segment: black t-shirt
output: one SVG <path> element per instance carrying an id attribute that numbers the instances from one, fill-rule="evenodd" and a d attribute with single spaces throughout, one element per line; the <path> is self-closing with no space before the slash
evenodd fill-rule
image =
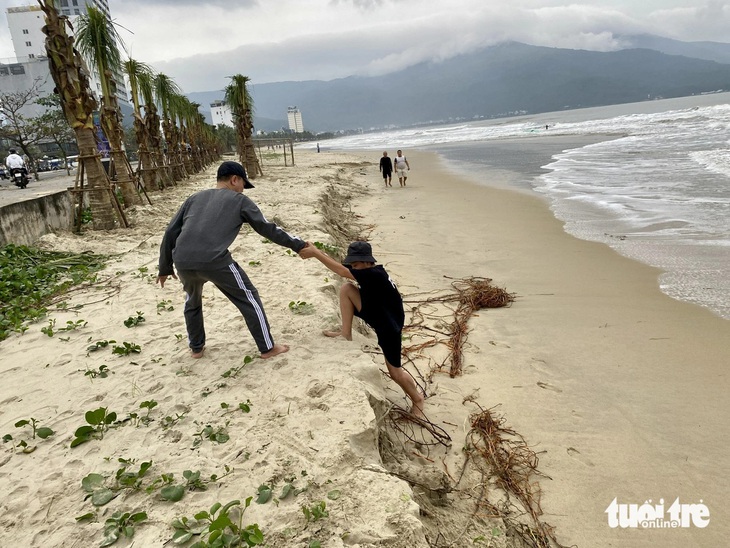
<path id="1" fill-rule="evenodd" d="M 348 267 L 359 285 L 362 304 L 362 309 L 358 315 L 364 320 L 379 334 L 381 330 L 391 333 L 400 333 L 404 324 L 404 314 L 402 298 L 396 287 L 381 264 L 370 268 L 362 269 L 353 269 Z"/>
<path id="2" fill-rule="evenodd" d="M 388 172 L 392 172 L 393 166 L 392 167 L 392 162 L 390 157 L 385 157 L 385 156 L 380 158 L 380 170 L 384 173 Z"/>

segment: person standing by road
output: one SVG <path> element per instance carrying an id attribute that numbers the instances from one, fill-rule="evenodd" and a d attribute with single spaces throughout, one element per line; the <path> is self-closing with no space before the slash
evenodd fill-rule
<path id="1" fill-rule="evenodd" d="M 398 150 L 397 155 L 394 159 L 395 167 L 399 180 L 400 186 L 405 188 L 407 177 L 407 172 L 410 171 L 410 166 L 405 156 L 403 156 L 402 150 Z"/>

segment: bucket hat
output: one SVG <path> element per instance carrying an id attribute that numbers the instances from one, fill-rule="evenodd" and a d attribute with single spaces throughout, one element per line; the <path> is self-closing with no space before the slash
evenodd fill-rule
<path id="1" fill-rule="evenodd" d="M 343 261 L 343 264 L 348 265 L 354 262 L 369 262 L 373 263 L 377 262 L 372 255 L 372 249 L 369 243 L 362 241 L 352 242 L 348 247 L 347 255 Z"/>

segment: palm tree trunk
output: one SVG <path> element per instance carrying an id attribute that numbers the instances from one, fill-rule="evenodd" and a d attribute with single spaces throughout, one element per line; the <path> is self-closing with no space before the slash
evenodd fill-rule
<path id="1" fill-rule="evenodd" d="M 112 229 L 118 227 L 116 209 L 112 202 L 111 189 L 108 178 L 101 163 L 93 130 L 85 127 L 80 126 L 74 128 L 79 150 L 79 164 L 83 163 L 84 172 L 88 182 L 88 198 L 92 214 L 92 222 L 94 229 Z"/>
<path id="2" fill-rule="evenodd" d="M 138 145 L 138 154 L 140 159 L 142 179 L 146 190 L 161 190 L 157 184 L 156 175 L 148 145 L 149 138 L 146 132 L 146 128 L 141 117 L 135 113 L 134 124 L 134 129 Z"/>
<path id="3" fill-rule="evenodd" d="M 258 177 L 259 173 L 262 173 L 256 153 L 252 137 L 253 127 L 250 110 L 246 110 L 244 120 L 244 137 L 243 141 L 244 153 L 244 160 L 247 172 L 250 179 L 254 179 Z"/>
<path id="4" fill-rule="evenodd" d="M 88 79 L 85 72 L 80 68 L 84 66 L 80 56 L 73 46 L 73 39 L 66 33 L 66 19 L 61 19 L 51 0 L 40 0 L 39 4 L 45 15 L 45 25 L 42 30 L 47 36 L 45 45 L 49 60 L 49 69 L 59 95 L 64 114 L 76 136 L 79 153 L 80 166 L 82 162 L 89 187 L 88 198 L 92 213 L 93 225 L 94 229 L 111 229 L 124 224 L 124 217 L 116 209 L 112 203 L 109 180 L 101 164 L 94 134 L 93 113 L 97 105 L 91 93 Z"/>
<path id="5" fill-rule="evenodd" d="M 116 184 L 120 187 L 125 207 L 129 207 L 142 204 L 142 200 L 137 190 L 135 178 L 130 169 L 126 155 L 122 149 L 122 137 L 123 133 L 115 105 L 107 105 L 105 100 L 103 99 L 104 106 L 102 110 L 102 125 L 105 133 L 110 144 L 112 161 L 114 166 L 114 174 L 116 177 Z M 116 96 L 111 102 L 116 104 Z M 113 89 L 117 88 L 114 84 Z"/>

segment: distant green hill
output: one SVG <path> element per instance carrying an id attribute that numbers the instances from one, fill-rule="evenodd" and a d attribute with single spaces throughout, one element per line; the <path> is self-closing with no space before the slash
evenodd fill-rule
<path id="1" fill-rule="evenodd" d="M 347 129 L 415 125 L 424 123 L 505 116 L 519 112 L 535 113 L 683 96 L 722 90 L 730 91 L 730 64 L 647 49 L 628 49 L 612 52 L 599 52 L 541 47 L 509 42 L 439 62 L 425 62 L 388 75 L 373 77 L 351 77 L 327 81 L 282 82 L 253 85 L 252 92 L 256 108 L 255 123 L 258 129 L 266 129 L 260 121 L 267 119 L 276 121 L 277 129 L 285 124 L 286 107 L 296 105 L 302 113 L 305 129 L 314 132 Z M 730 60 L 730 45 L 711 43 L 686 43 L 644 36 L 642 40 L 675 52 L 702 53 L 707 57 Z M 191 99 L 205 106 L 222 97 L 223 91 L 188 94 Z"/>

